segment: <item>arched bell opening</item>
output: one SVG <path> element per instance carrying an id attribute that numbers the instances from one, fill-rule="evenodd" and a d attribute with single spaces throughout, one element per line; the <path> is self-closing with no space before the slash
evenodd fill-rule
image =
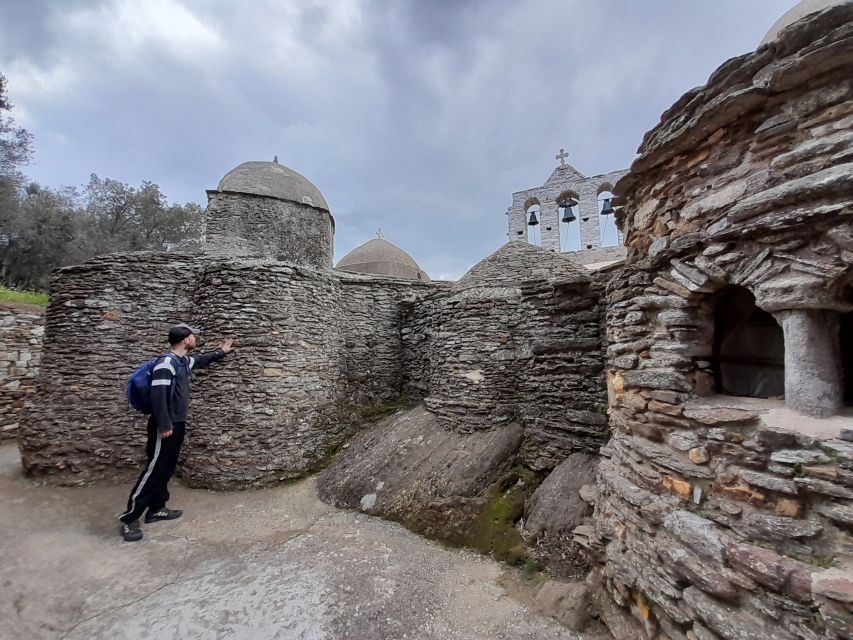
<path id="1" fill-rule="evenodd" d="M 581 243 L 579 209 L 580 197 L 577 192 L 570 190 L 561 192 L 556 199 L 558 209 L 560 248 L 562 252 L 581 250 Z"/>
<path id="2" fill-rule="evenodd" d="M 527 230 L 527 238 L 529 243 L 537 246 L 541 246 L 541 232 L 540 228 L 541 218 L 541 204 L 537 197 L 527 199 L 524 205 L 525 217 L 525 223 Z"/>
<path id="3" fill-rule="evenodd" d="M 600 246 L 604 247 L 621 245 L 622 239 L 620 233 L 616 225 L 615 216 L 615 210 L 613 204 L 614 195 L 612 191 L 612 185 L 606 182 L 598 187 L 597 194 L 598 209 L 599 213 Z"/>
<path id="4" fill-rule="evenodd" d="M 716 392 L 729 395 L 762 398 L 783 397 L 785 388 L 784 355 L 785 349 L 783 331 L 771 314 L 757 307 L 753 294 L 743 287 L 731 287 L 720 293 L 715 306 L 713 359 Z"/>

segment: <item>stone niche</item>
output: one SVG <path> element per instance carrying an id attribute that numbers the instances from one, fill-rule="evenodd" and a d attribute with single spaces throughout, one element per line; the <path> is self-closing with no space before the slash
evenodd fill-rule
<path id="1" fill-rule="evenodd" d="M 853 252 L 853 4 L 848 2 L 817 13 L 785 29 L 776 41 L 722 65 L 704 86 L 690 91 L 665 113 L 660 124 L 646 135 L 630 173 L 615 186 L 624 206 L 618 216 L 629 252 L 624 272 L 608 284 L 608 382 L 612 435 L 599 470 L 593 548 L 600 557 L 598 603 L 601 615 L 617 638 L 776 638 L 782 640 L 853 637 L 853 579 L 847 559 L 853 542 L 853 444 L 837 437 L 853 424 L 844 402 L 850 376 L 850 323 Z"/>

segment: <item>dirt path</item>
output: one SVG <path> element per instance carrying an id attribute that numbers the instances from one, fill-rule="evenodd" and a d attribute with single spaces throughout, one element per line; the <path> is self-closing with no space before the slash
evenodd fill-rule
<path id="1" fill-rule="evenodd" d="M 129 488 L 103 485 L 84 488 L 39 487 L 21 475 L 17 448 L 6 445 L 0 449 L 0 638 L 35 639 L 262 639 L 510 639 L 514 640 L 593 639 L 599 636 L 574 634 L 548 619 L 533 614 L 497 585 L 504 566 L 470 552 L 446 549 L 389 522 L 329 507 L 317 500 L 312 480 L 264 491 L 215 493 L 175 486 L 171 503 L 187 511 L 183 519 L 143 526 L 146 538 L 137 544 L 121 541 L 115 521 Z"/>

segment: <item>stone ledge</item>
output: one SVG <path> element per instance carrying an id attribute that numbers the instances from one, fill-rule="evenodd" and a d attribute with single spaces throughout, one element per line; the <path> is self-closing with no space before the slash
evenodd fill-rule
<path id="1" fill-rule="evenodd" d="M 730 409 L 752 411 L 758 413 L 760 421 L 767 427 L 791 432 L 821 440 L 829 440 L 839 438 L 842 430 L 853 428 L 853 407 L 845 407 L 841 414 L 827 418 L 814 418 L 800 414 L 786 407 L 783 399 L 768 399 L 719 395 L 706 396 L 689 401 L 685 406 L 685 410 L 725 410 Z"/>

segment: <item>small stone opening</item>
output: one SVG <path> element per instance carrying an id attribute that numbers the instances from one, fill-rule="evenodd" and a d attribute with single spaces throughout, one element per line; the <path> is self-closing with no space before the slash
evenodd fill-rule
<path id="1" fill-rule="evenodd" d="M 844 404 L 848 406 L 853 406 L 853 313 L 846 313 L 841 315 L 840 322 L 840 336 L 841 350 L 844 384 Z"/>
<path id="2" fill-rule="evenodd" d="M 713 357 L 716 392 L 730 395 L 765 398 L 784 396 L 785 387 L 784 372 L 784 342 L 783 331 L 772 315 L 756 306 L 753 294 L 744 288 L 733 287 L 721 293 L 715 308 Z"/>

